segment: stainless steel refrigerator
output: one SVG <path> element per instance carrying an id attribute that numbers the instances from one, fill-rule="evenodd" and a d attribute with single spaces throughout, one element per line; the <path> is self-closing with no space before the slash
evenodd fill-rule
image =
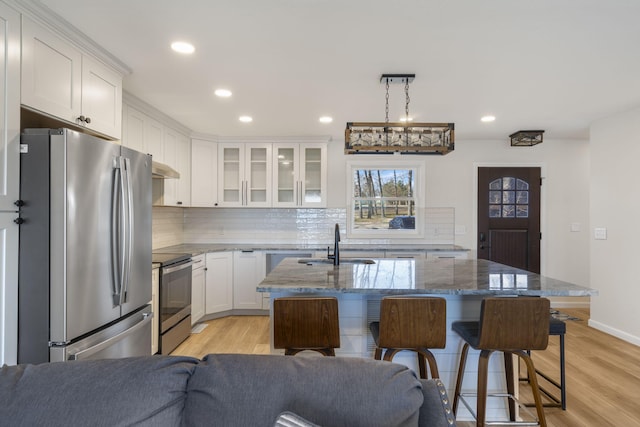
<path id="1" fill-rule="evenodd" d="M 18 334 L 18 363 L 27 363 L 149 355 L 151 351 L 151 267 L 151 200 L 152 196 L 151 157 L 111 142 L 67 129 L 26 129 L 21 136 L 21 166 Z"/>

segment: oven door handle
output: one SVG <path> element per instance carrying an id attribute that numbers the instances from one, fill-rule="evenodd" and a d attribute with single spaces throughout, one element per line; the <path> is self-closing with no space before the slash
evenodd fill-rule
<path id="1" fill-rule="evenodd" d="M 190 262 L 183 263 L 176 266 L 167 267 L 163 267 L 162 270 L 162 275 L 167 274 L 182 270 L 192 266 L 193 265 L 193 261 L 188 261 Z"/>

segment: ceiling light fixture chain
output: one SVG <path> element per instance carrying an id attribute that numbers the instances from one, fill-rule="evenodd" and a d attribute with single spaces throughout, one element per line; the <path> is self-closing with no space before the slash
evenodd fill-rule
<path id="1" fill-rule="evenodd" d="M 409 105 L 410 101 L 409 90 L 409 81 L 408 77 L 405 81 L 405 121 L 409 123 Z"/>
<path id="2" fill-rule="evenodd" d="M 389 121 L 389 80 L 387 77 L 386 82 L 386 86 L 385 105 L 385 123 L 388 123 Z"/>

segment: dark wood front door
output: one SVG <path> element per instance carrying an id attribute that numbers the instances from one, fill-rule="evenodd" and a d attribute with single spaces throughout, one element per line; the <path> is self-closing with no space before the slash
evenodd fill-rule
<path id="1" fill-rule="evenodd" d="M 540 274 L 540 203 L 541 169 L 536 167 L 480 167 L 478 171 L 478 258 L 490 260 L 534 272 Z"/>

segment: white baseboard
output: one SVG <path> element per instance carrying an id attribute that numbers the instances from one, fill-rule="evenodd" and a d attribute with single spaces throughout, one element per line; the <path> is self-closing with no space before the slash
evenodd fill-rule
<path id="1" fill-rule="evenodd" d="M 618 338 L 635 345 L 640 347 L 640 337 L 635 336 L 619 330 L 594 320 L 590 319 L 587 324 L 595 329 L 596 329 Z"/>

